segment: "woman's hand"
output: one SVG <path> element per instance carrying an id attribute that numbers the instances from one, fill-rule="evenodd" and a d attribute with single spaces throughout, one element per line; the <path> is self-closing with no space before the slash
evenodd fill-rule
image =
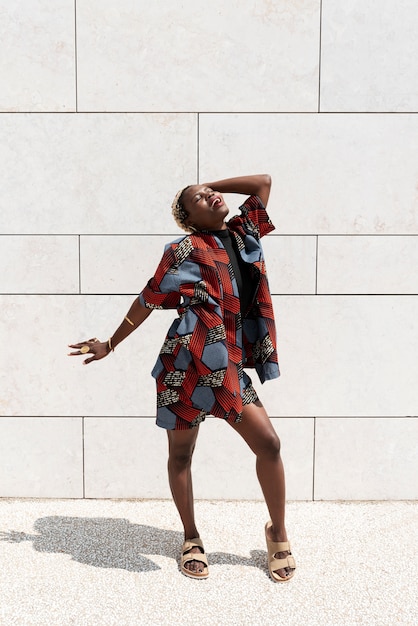
<path id="1" fill-rule="evenodd" d="M 102 359 L 109 354 L 110 350 L 108 342 L 100 342 L 97 338 L 93 338 L 76 344 L 70 344 L 69 347 L 77 350 L 68 354 L 68 356 L 77 356 L 87 354 L 92 355 L 83 361 L 83 364 L 88 364 L 93 361 Z"/>

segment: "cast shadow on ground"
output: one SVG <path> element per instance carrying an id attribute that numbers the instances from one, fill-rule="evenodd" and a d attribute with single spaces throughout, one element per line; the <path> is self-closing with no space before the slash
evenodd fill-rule
<path id="1" fill-rule="evenodd" d="M 37 519 L 34 525 L 34 534 L 16 531 L 0 532 L 0 541 L 15 543 L 31 541 L 35 550 L 39 552 L 68 554 L 75 561 L 95 567 L 123 569 L 134 572 L 148 572 L 162 569 L 148 556 L 161 555 L 178 561 L 183 537 L 183 533 L 140 524 L 132 524 L 129 520 L 122 518 L 93 518 L 50 516 Z M 209 565 L 242 565 L 259 568 L 266 572 L 266 552 L 259 550 L 254 550 L 249 558 L 227 553 L 208 553 Z"/>

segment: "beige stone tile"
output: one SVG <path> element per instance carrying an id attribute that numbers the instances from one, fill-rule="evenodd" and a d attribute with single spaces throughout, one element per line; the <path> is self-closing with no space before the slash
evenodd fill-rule
<path id="1" fill-rule="evenodd" d="M 169 312 L 160 312 L 151 316 L 144 327 L 133 335 L 104 360 L 84 367 L 81 358 L 67 357 L 69 343 L 81 341 L 95 336 L 105 341 L 118 327 L 133 301 L 133 296 L 69 296 L 65 295 L 21 296 L 0 296 L 2 315 L 0 322 L 0 334 L 3 348 L 0 352 L 0 414 L 8 416 L 18 415 L 29 416 L 35 415 L 50 416 L 155 415 L 155 385 L 150 373 L 173 315 Z"/>
<path id="2" fill-rule="evenodd" d="M 204 499 L 233 499 L 258 500 L 263 498 L 255 470 L 255 457 L 244 441 L 226 423 L 216 418 L 209 418 L 201 427 L 194 460 L 194 483 L 196 497 Z M 272 422 L 281 440 L 283 461 L 285 466 L 287 495 L 287 500 L 310 500 L 312 496 L 313 442 L 313 419 L 305 418 L 290 419 L 273 417 Z"/>
<path id="3" fill-rule="evenodd" d="M 154 273 L 163 253 L 164 245 L 177 236 L 139 236 L 81 236 L 81 293 L 139 293 L 149 279 Z M 264 239 L 263 243 L 268 269 L 270 288 L 273 293 L 315 293 L 316 237 L 293 237 L 269 236 Z"/>
<path id="4" fill-rule="evenodd" d="M 418 241 L 417 237 L 399 236 L 383 236 L 363 237 L 348 236 L 344 237 L 320 237 L 318 247 L 318 293 L 375 294 L 418 294 L 418 277 L 415 269 L 418 265 Z"/>
<path id="5" fill-rule="evenodd" d="M 271 292 L 277 294 L 314 294 L 316 282 L 316 237 L 304 237 L 271 235 L 263 239 L 262 243 L 265 255 Z"/>
<path id="6" fill-rule="evenodd" d="M 415 297 L 299 297 L 286 296 L 274 298 L 279 332 L 279 349 L 282 378 L 259 387 L 271 415 L 293 416 L 338 415 L 411 415 L 417 405 L 416 387 L 414 383 L 414 365 L 417 341 L 415 324 L 417 303 Z M 94 336 L 105 339 L 115 330 L 132 302 L 132 297 L 108 296 L 2 296 L 2 336 L 7 337 L 1 353 L 2 411 L 3 415 L 139 415 L 155 415 L 155 387 L 150 372 L 173 314 L 169 312 L 155 312 L 138 331 L 103 362 L 83 368 L 79 359 L 65 357 L 67 343 Z M 32 320 L 28 325 L 28 310 Z"/>
<path id="7" fill-rule="evenodd" d="M 416 66 L 413 61 L 418 55 L 416 4 L 413 0 L 384 0 L 373 0 L 365 3 L 360 0 L 353 0 L 349 3 L 342 0 L 322 0 L 321 111 L 416 111 L 418 106 L 418 88 Z"/>
<path id="8" fill-rule="evenodd" d="M 0 292 L 7 293 L 79 293 L 79 268 L 78 237 L 54 236 L 0 236 Z"/>
<path id="9" fill-rule="evenodd" d="M 418 418 L 339 418 L 317 419 L 315 434 L 315 500 L 390 500 L 417 499 L 418 495 L 417 483 L 418 463 Z"/>
<path id="10" fill-rule="evenodd" d="M 213 0 L 209 5 L 201 0 L 186 0 L 180 4 L 159 0 L 147 4 L 146 12 L 140 3 L 96 0 L 78 0 L 77 5 L 78 96 L 80 110 L 85 111 L 285 111 L 316 111 L 318 98 L 319 36 L 319 0 L 304 0 L 298 3 L 268 2 L 257 3 L 247 0 Z"/>
<path id="11" fill-rule="evenodd" d="M 4 114 L 0 118 L 0 131 L 2 138 L 0 150 L 0 166 L 4 174 L 2 184 L 2 210 L 0 214 L 0 233 L 13 234 L 97 234 L 174 233 L 178 230 L 171 217 L 171 202 L 178 188 L 196 180 L 196 116 L 168 114 L 154 115 L 107 115 L 103 114 L 53 115 L 33 114 L 27 115 Z"/>
<path id="12" fill-rule="evenodd" d="M 125 293 L 139 294 L 149 279 L 153 276 L 163 254 L 165 244 L 177 237 L 175 236 L 95 236 L 81 237 L 81 287 L 82 293 Z"/>
<path id="13" fill-rule="evenodd" d="M 167 474 L 167 438 L 164 430 L 156 426 L 154 418 L 98 418 L 85 419 L 85 450 L 86 496 L 94 498 L 170 498 Z M 262 494 L 256 477 L 254 456 L 245 443 L 226 423 L 215 418 L 209 418 L 201 425 L 193 465 L 194 492 L 197 499 L 262 499 Z M 287 470 L 287 493 L 290 500 L 312 499 L 313 433 L 313 419 L 272 419 L 273 423 L 282 441 L 283 455 Z"/>
<path id="14" fill-rule="evenodd" d="M 254 372 L 250 372 L 270 415 L 280 417 L 351 416 L 396 416 L 415 415 L 418 404 L 418 389 L 415 383 L 416 368 L 418 299 L 413 296 L 276 296 L 274 300 L 277 321 L 279 353 L 282 378 L 260 385 Z M 0 386 L 2 390 L 0 409 L 1 415 L 122 416 L 155 416 L 155 385 L 150 373 L 169 326 L 175 314 L 169 311 L 155 311 L 135 333 L 103 361 L 83 367 L 79 358 L 67 358 L 67 344 L 95 336 L 105 340 L 116 330 L 133 300 L 132 296 L 46 296 L 1 296 L 0 301 L 2 312 L 0 331 L 3 341 L 0 357 Z"/>
<path id="15" fill-rule="evenodd" d="M 347 417 L 365 416 L 369 417 L 380 416 L 387 417 L 415 415 L 418 404 L 418 388 L 416 384 L 416 356 L 418 345 L 418 331 L 416 321 L 418 313 L 418 298 L 413 296 L 283 296 L 273 297 L 278 331 L 279 360 L 282 374 L 281 379 L 258 385 L 256 375 L 251 376 L 270 415 L 290 417 L 294 416 Z"/>
<path id="16" fill-rule="evenodd" d="M 32 0 L 26 3 L 12 2 L 2 2 L 1 16 L 2 20 L 2 62 L 0 66 L 0 111 L 49 111 L 70 112 L 76 110 L 75 57 L 75 33 L 74 4 L 73 0 Z"/>
<path id="17" fill-rule="evenodd" d="M 115 417 L 85 418 L 84 434 L 85 450 L 85 480 L 86 498 L 171 498 L 167 475 L 167 436 L 165 431 L 155 425 L 155 417 L 135 417 L 131 418 Z"/>
<path id="18" fill-rule="evenodd" d="M 82 426 L 80 418 L 36 417 L 0 417 L 0 493 L 2 497 L 72 498 L 83 498 Z"/>
<path id="19" fill-rule="evenodd" d="M 268 209 L 278 234 L 288 235 L 295 234 L 418 234 L 418 220 L 415 164 L 418 159 L 418 117 L 414 115 L 369 115 L 365 114 L 345 115 L 268 115 L 220 115 L 202 114 L 199 119 L 200 181 L 212 181 L 232 175 L 266 172 L 272 175 L 272 188 Z M 242 198 L 228 196 L 231 214 L 236 211 Z"/>

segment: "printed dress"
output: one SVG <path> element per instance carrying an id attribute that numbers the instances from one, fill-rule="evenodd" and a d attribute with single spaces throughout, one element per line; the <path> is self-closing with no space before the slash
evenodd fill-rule
<path id="1" fill-rule="evenodd" d="M 139 296 L 142 306 L 154 309 L 177 309 L 178 315 L 170 327 L 152 372 L 157 384 L 157 424 L 168 429 L 180 429 L 196 426 L 209 414 L 233 422 L 240 421 L 243 406 L 257 397 L 243 368 L 255 368 L 262 383 L 279 376 L 274 315 L 260 238 L 275 229 L 261 201 L 257 196 L 250 196 L 240 208 L 241 214 L 229 220 L 227 226 L 236 243 L 242 259 L 248 265 L 254 287 L 254 297 L 244 316 L 241 312 L 238 289 L 231 263 L 221 239 L 205 230 L 182 237 L 166 245 L 163 256 L 154 275 Z"/>

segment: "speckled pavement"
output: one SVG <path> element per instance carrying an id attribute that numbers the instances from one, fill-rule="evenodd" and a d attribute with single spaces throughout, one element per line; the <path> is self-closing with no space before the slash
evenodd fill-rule
<path id="1" fill-rule="evenodd" d="M 267 518 L 264 502 L 197 501 L 195 510 L 211 567 L 208 580 L 195 581 L 183 576 L 178 569 L 178 558 L 182 540 L 177 513 L 171 501 L 46 500 L 0 499 L 0 625 L 5 626 L 60 626 L 203 625 L 343 625 L 366 624 L 374 626 L 418 624 L 418 502 L 360 502 L 356 503 L 296 502 L 287 504 L 287 528 L 299 570 L 289 583 L 273 583 L 267 575 L 264 525 Z"/>

